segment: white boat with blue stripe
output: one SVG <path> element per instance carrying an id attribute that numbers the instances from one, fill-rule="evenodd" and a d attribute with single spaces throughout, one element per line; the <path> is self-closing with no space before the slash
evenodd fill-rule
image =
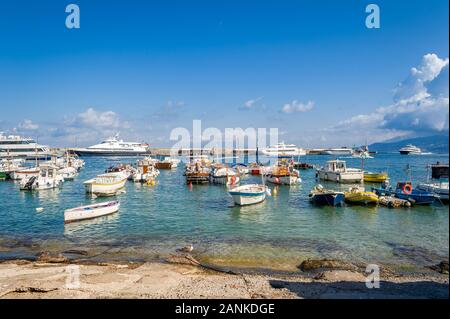
<path id="1" fill-rule="evenodd" d="M 266 198 L 266 194 L 270 196 L 270 189 L 266 185 L 256 184 L 247 184 L 249 185 L 244 185 L 233 188 L 229 190 L 229 193 L 232 197 L 235 203 L 236 204 L 242 206 L 255 204 L 263 202 Z"/>

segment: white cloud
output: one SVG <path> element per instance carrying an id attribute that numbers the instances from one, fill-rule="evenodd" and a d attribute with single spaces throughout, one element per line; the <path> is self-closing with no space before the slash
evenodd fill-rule
<path id="1" fill-rule="evenodd" d="M 287 114 L 295 112 L 307 112 L 311 110 L 314 106 L 316 104 L 312 101 L 309 101 L 306 103 L 299 102 L 298 100 L 294 100 L 290 103 L 286 103 L 283 107 L 281 111 L 282 112 Z"/>
<path id="2" fill-rule="evenodd" d="M 100 128 L 118 128 L 121 126 L 121 122 L 119 120 L 119 116 L 115 112 L 111 111 L 100 112 L 92 108 L 88 108 L 85 112 L 78 114 L 75 119 L 70 119 L 68 123 L 74 126 L 87 127 L 95 129 Z"/>
<path id="3" fill-rule="evenodd" d="M 449 114 L 448 77 L 449 59 L 441 59 L 435 54 L 428 54 L 423 57 L 421 65 L 412 68 L 409 75 L 405 80 L 398 84 L 394 91 L 394 103 L 388 106 L 377 108 L 373 113 L 356 115 L 328 129 L 329 132 L 349 132 L 354 135 L 361 134 L 369 134 L 373 136 L 378 136 L 380 141 L 385 137 L 389 138 L 411 134 L 416 135 L 445 132 L 449 130 L 448 118 Z"/>
<path id="4" fill-rule="evenodd" d="M 258 97 L 258 98 L 247 100 L 248 101 L 244 102 L 243 107 L 246 109 L 251 109 L 255 104 L 256 103 L 262 99 L 262 97 Z"/>
<path id="5" fill-rule="evenodd" d="M 30 120 L 29 119 L 25 119 L 23 122 L 19 123 L 19 129 L 23 130 L 32 131 L 39 129 L 39 125 L 34 123 Z"/>

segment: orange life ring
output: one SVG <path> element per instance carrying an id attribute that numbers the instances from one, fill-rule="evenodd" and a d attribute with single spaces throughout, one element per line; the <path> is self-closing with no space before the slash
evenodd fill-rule
<path id="1" fill-rule="evenodd" d="M 412 192 L 412 186 L 409 184 L 405 184 L 402 189 L 402 191 L 406 194 L 411 194 Z"/>

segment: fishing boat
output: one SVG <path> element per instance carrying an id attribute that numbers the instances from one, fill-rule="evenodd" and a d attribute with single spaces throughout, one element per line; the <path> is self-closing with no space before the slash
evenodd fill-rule
<path id="1" fill-rule="evenodd" d="M 384 172 L 379 173 L 371 172 L 364 171 L 364 180 L 365 182 L 380 183 L 384 182 L 389 179 L 388 173 Z"/>
<path id="2" fill-rule="evenodd" d="M 348 191 L 344 192 L 345 200 L 346 202 L 354 204 L 358 204 L 367 205 L 372 204 L 376 205 L 378 202 L 378 197 L 375 193 L 370 191 L 366 191 L 363 187 L 353 186 L 355 187 L 350 187 Z"/>
<path id="3" fill-rule="evenodd" d="M 88 194 L 93 194 L 99 196 L 110 196 L 115 195 L 118 191 L 124 187 L 128 177 L 126 174 L 122 172 L 112 172 L 99 175 L 92 179 L 88 180 L 84 182 L 85 190 Z"/>
<path id="4" fill-rule="evenodd" d="M 265 177 L 268 182 L 278 185 L 293 185 L 301 182 L 300 174 L 298 170 L 294 169 L 292 160 L 288 162 L 285 160 L 281 160 L 276 163 L 272 168 L 270 172 L 265 173 Z"/>
<path id="5" fill-rule="evenodd" d="M 85 206 L 75 207 L 77 208 L 68 209 L 64 211 L 64 222 L 67 223 L 73 222 L 90 219 L 111 214 L 112 214 L 118 211 L 120 207 L 120 201 L 110 201 L 108 202 L 103 202 Z"/>
<path id="6" fill-rule="evenodd" d="M 449 185 L 448 176 L 449 178 L 448 169 L 448 164 L 441 164 L 438 162 L 427 167 L 427 181 L 418 184 L 417 187 L 420 190 L 428 192 L 436 195 L 442 203 L 449 204 Z M 429 170 L 431 167 L 431 177 Z"/>
<path id="7" fill-rule="evenodd" d="M 262 184 L 248 184 L 246 185 L 238 186 L 233 188 L 229 190 L 229 194 L 231 195 L 235 203 L 236 204 L 242 206 L 255 204 L 263 202 L 266 198 L 267 195 L 270 196 L 270 189 L 266 185 Z"/>
<path id="8" fill-rule="evenodd" d="M 25 167 L 22 165 L 24 161 L 24 159 L 13 159 L 7 158 L 9 159 L 0 159 L 0 172 L 4 174 L 6 176 L 5 179 L 10 177 L 10 174 L 15 171 L 24 169 Z"/>
<path id="9" fill-rule="evenodd" d="M 195 161 L 197 162 L 190 163 L 186 165 L 186 167 L 184 175 L 186 179 L 186 183 L 189 184 L 205 184 L 210 182 L 210 175 L 211 169 L 205 162 L 199 161 Z"/>
<path id="10" fill-rule="evenodd" d="M 20 182 L 20 190 L 28 190 L 32 191 L 37 190 L 53 189 L 62 186 L 64 180 L 62 176 L 58 174 L 58 167 L 51 165 L 45 164 L 47 165 L 40 165 L 40 172 L 38 176 L 33 176 L 28 179 L 22 179 Z"/>
<path id="11" fill-rule="evenodd" d="M 324 189 L 324 187 L 319 184 L 312 189 L 309 195 L 309 198 L 312 203 L 317 205 L 338 206 L 342 206 L 345 200 L 345 196 L 343 192 L 331 190 Z"/>
<path id="12" fill-rule="evenodd" d="M 295 169 L 300 169 L 304 170 L 308 169 L 312 169 L 315 167 L 311 164 L 300 162 L 294 162 L 293 165 Z"/>
<path id="13" fill-rule="evenodd" d="M 34 176 L 36 177 L 39 175 L 40 171 L 39 167 L 26 167 L 28 168 L 24 168 L 12 171 L 9 175 L 11 180 L 17 180 L 28 179 Z"/>
<path id="14" fill-rule="evenodd" d="M 446 182 L 434 182 L 420 183 L 417 185 L 417 189 L 430 193 L 434 194 L 438 197 L 440 201 L 444 203 L 448 203 L 449 201 L 449 183 L 448 181 Z"/>
<path id="15" fill-rule="evenodd" d="M 317 170 L 317 175 L 321 180 L 338 182 L 339 183 L 359 183 L 363 181 L 364 175 L 363 170 L 354 168 L 346 168 L 346 162 L 341 160 L 330 160 L 332 161 L 327 161 L 325 166 Z"/>
<path id="16" fill-rule="evenodd" d="M 240 181 L 240 177 L 238 173 L 233 169 L 225 165 L 226 166 L 219 164 L 215 166 L 214 165 L 210 173 L 210 181 L 215 184 L 232 185 L 232 186 L 238 184 Z"/>
<path id="17" fill-rule="evenodd" d="M 65 167 L 58 170 L 58 174 L 62 176 L 64 180 L 72 180 L 78 175 L 78 171 L 75 167 L 69 166 L 67 167 Z"/>
<path id="18" fill-rule="evenodd" d="M 409 144 L 403 147 L 399 150 L 400 154 L 404 155 L 415 154 L 422 154 L 422 153 L 421 149 L 411 144 Z"/>
<path id="19" fill-rule="evenodd" d="M 165 157 L 164 159 L 159 161 L 157 159 L 155 162 L 155 168 L 158 169 L 172 169 L 177 167 L 181 160 L 169 157 Z"/>
<path id="20" fill-rule="evenodd" d="M 395 189 L 390 186 L 384 185 L 380 188 L 372 187 L 372 191 L 376 193 L 379 196 L 394 196 L 404 200 L 408 200 L 411 204 L 416 205 L 429 205 L 435 202 L 438 197 L 437 195 L 417 188 L 413 188 L 411 182 L 398 182 Z"/>
<path id="21" fill-rule="evenodd" d="M 137 161 L 137 167 L 135 171 L 132 175 L 132 180 L 137 183 L 148 183 L 155 180 L 157 176 L 158 176 L 160 172 L 159 171 L 155 166 L 153 161 L 152 161 L 147 158 L 145 158 L 145 159 Z"/>
<path id="22" fill-rule="evenodd" d="M 250 173 L 250 169 L 247 165 L 242 163 L 238 163 L 230 166 L 237 171 L 239 175 L 246 175 Z"/>

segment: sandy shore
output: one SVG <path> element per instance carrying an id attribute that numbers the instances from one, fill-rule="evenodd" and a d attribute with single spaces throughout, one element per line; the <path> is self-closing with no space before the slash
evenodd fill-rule
<path id="1" fill-rule="evenodd" d="M 32 261 L 15 260 L 0 262 L 0 298 L 448 298 L 448 274 L 426 274 L 410 276 L 401 276 L 381 272 L 380 288 L 368 289 L 365 283 L 365 276 L 362 272 L 343 270 L 331 270 L 313 274 L 299 272 L 299 274 L 285 275 L 250 274 L 241 273 L 231 274 L 206 269 L 198 266 L 183 264 L 159 263 L 97 264 L 75 265 L 68 263 L 51 263 Z"/>

